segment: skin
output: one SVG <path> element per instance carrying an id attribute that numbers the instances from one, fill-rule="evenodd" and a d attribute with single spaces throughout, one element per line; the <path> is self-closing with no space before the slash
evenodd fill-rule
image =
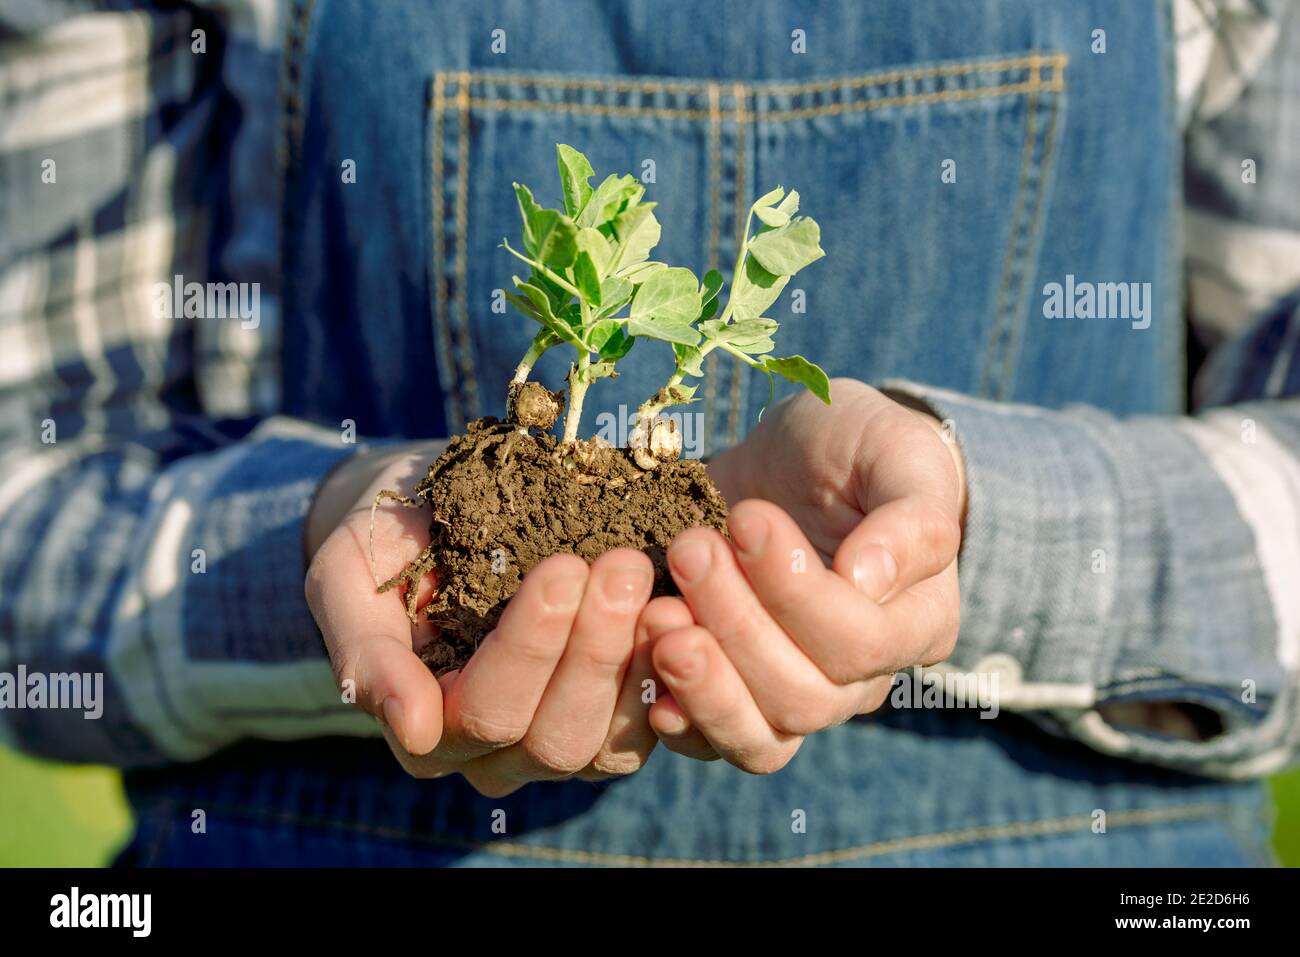
<path id="1" fill-rule="evenodd" d="M 959 455 L 935 421 L 854 380 L 835 380 L 830 408 L 805 393 L 774 408 L 744 442 L 715 459 L 709 470 L 731 504 L 733 546 L 712 529 L 687 530 L 671 546 L 668 561 L 684 597 L 648 600 L 652 568 L 643 553 L 611 551 L 589 565 L 572 555 L 554 555 L 530 571 L 496 628 L 463 670 L 435 679 L 415 654 L 434 634 L 427 622 L 412 626 L 396 593 L 377 594 L 373 583 L 395 574 L 428 543 L 424 512 L 385 504 L 375 515 L 373 572 L 369 555 L 371 504 L 380 488 L 409 490 L 444 443 L 423 443 L 355 455 L 323 481 L 305 527 L 307 601 L 321 629 L 340 688 L 355 690 L 357 705 L 378 719 L 395 757 L 410 774 L 426 779 L 459 772 L 485 796 L 503 796 L 532 781 L 577 777 L 591 781 L 631 773 L 642 767 L 659 740 L 678 753 L 704 760 L 722 758 L 748 771 L 765 774 L 785 765 L 806 735 L 877 708 L 886 699 L 891 673 L 914 664 L 933 664 L 951 653 L 958 624 L 956 561 L 965 496 Z M 428 602 L 435 583 L 424 581 L 419 602 Z M 642 697 L 652 681 L 657 695 L 649 708 Z"/>
<path id="2" fill-rule="evenodd" d="M 887 699 L 894 671 L 935 664 L 952 653 L 960 621 L 957 564 L 965 506 L 964 472 L 959 451 L 934 418 L 905 407 L 859 381 L 834 379 L 830 407 L 805 392 L 775 408 L 744 442 L 719 456 L 709 470 L 733 508 L 729 521 L 731 545 L 714 529 L 688 529 L 669 547 L 669 565 L 684 598 L 674 599 L 695 621 L 655 640 L 652 662 L 670 691 L 651 707 L 650 721 L 660 739 L 673 751 L 702 760 L 723 759 L 752 773 L 769 773 L 786 765 L 807 735 L 876 709 Z"/>
<path id="3" fill-rule="evenodd" d="M 641 699 L 642 683 L 653 678 L 650 651 L 655 637 L 689 623 L 680 606 L 659 601 L 648 603 L 653 571 L 641 552 L 616 549 L 590 564 L 572 555 L 554 555 L 531 570 L 498 625 L 464 669 L 435 679 L 415 654 L 435 633 L 425 621 L 413 627 L 396 592 L 377 594 L 374 584 L 400 571 L 429 542 L 424 512 L 385 504 L 375 514 L 373 574 L 369 554 L 371 503 L 380 488 L 409 489 L 445 443 L 426 443 L 378 453 L 360 452 L 326 478 L 316 495 L 305 529 L 307 601 L 324 637 L 340 689 L 354 689 L 358 706 L 378 719 L 394 756 L 412 776 L 431 779 L 459 772 L 482 794 L 501 797 L 532 781 L 578 777 L 589 780 L 630 773 L 642 765 L 657 743 Z M 423 583 L 419 601 L 427 604 L 435 585 L 431 578 Z"/>

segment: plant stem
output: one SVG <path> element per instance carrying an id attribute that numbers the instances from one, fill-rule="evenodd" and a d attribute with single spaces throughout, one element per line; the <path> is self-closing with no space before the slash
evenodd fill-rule
<path id="1" fill-rule="evenodd" d="M 554 345 L 558 344 L 558 340 L 552 333 L 544 332 L 535 336 L 523 358 L 516 368 L 511 384 L 521 385 L 526 381 L 531 370 L 541 355 Z"/>
<path id="2" fill-rule="evenodd" d="M 590 365 L 590 354 L 582 353 L 576 366 L 572 366 L 568 377 L 569 387 L 568 405 L 566 409 L 562 445 L 572 445 L 576 440 L 586 391 L 590 383 L 587 378 L 587 371 Z"/>
<path id="3" fill-rule="evenodd" d="M 731 291 L 728 296 L 728 300 L 719 319 L 720 323 L 725 325 L 733 312 L 734 292 L 748 251 L 750 230 L 755 209 L 751 205 L 746 221 L 742 241 L 734 267 L 731 279 Z"/>
<path id="4" fill-rule="evenodd" d="M 567 292 L 581 300 L 581 293 L 568 280 L 553 271 L 543 264 L 529 258 L 511 247 L 508 243 L 503 240 L 502 247 L 517 258 L 531 266 L 548 279 Z"/>

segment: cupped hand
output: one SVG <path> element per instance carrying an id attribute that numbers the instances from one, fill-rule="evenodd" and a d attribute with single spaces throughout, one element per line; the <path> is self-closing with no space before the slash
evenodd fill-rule
<path id="1" fill-rule="evenodd" d="M 668 551 L 669 565 L 683 597 L 674 615 L 691 614 L 694 623 L 656 638 L 651 659 L 669 691 L 653 704 L 649 722 L 669 749 L 704 760 L 721 757 L 750 772 L 769 773 L 787 764 L 806 735 L 876 709 L 886 700 L 896 670 L 943 661 L 955 647 L 960 617 L 956 561 L 962 532 L 964 477 L 957 447 L 944 439 L 938 422 L 855 380 L 836 379 L 829 407 L 806 392 L 775 407 L 743 442 L 711 462 L 710 473 L 730 503 L 730 544 L 716 531 L 696 528 L 680 534 Z"/>
<path id="2" fill-rule="evenodd" d="M 645 762 L 656 743 L 641 695 L 654 674 L 649 654 L 655 637 L 690 623 L 689 613 L 667 599 L 649 602 L 653 568 L 643 553 L 625 549 L 608 552 L 590 565 L 573 555 L 554 555 L 531 569 L 494 629 L 463 669 L 436 678 L 418 658 L 417 650 L 437 635 L 428 622 L 410 623 L 398 592 L 377 593 L 376 584 L 397 573 L 428 544 L 427 512 L 386 502 L 375 512 L 371 563 L 371 506 L 377 492 L 385 488 L 407 490 L 443 446 L 426 444 L 378 454 L 360 453 L 322 484 L 307 523 L 306 546 L 310 560 L 305 586 L 308 603 L 323 634 L 340 688 L 354 693 L 356 705 L 378 718 L 394 755 L 411 775 L 428 779 L 459 772 L 485 796 L 503 796 L 531 781 L 579 777 L 592 780 L 633 772 Z M 429 579 L 421 584 L 420 605 L 427 604 L 435 585 Z"/>

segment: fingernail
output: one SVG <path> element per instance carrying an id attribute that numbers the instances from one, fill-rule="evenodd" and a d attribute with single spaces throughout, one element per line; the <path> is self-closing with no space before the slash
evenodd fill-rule
<path id="1" fill-rule="evenodd" d="M 740 513 L 732 515 L 729 520 L 729 527 L 733 541 L 741 551 L 750 557 L 756 557 L 761 551 L 768 537 L 769 527 L 766 519 L 750 510 L 746 510 Z"/>
<path id="2" fill-rule="evenodd" d="M 382 704 L 382 711 L 385 722 L 393 732 L 405 748 L 406 746 L 406 738 L 404 724 L 403 708 L 399 699 L 394 696 L 388 696 Z"/>
<path id="3" fill-rule="evenodd" d="M 704 667 L 704 656 L 697 646 L 692 646 L 663 656 L 659 663 L 665 673 L 663 677 L 675 681 L 689 681 L 697 677 Z"/>
<path id="4" fill-rule="evenodd" d="M 543 598 L 547 606 L 552 610 L 558 612 L 570 612 L 575 610 L 580 602 L 585 589 L 585 576 L 573 575 L 569 575 L 552 579 L 543 585 Z"/>
<path id="5" fill-rule="evenodd" d="M 626 568 L 616 569 L 605 575 L 602 585 L 602 590 L 607 603 L 613 611 L 626 611 L 634 607 L 639 601 L 643 600 L 649 589 L 650 573 L 645 567 L 631 566 Z"/>
<path id="6" fill-rule="evenodd" d="M 859 553 L 853 567 L 854 584 L 859 590 L 878 601 L 883 599 L 893 587 L 898 577 L 897 563 L 887 548 L 877 544 L 865 546 Z"/>
<path id="7" fill-rule="evenodd" d="M 709 542 L 693 538 L 669 546 L 668 556 L 671 567 L 679 577 L 687 582 L 693 582 L 703 577 L 708 570 L 711 560 L 711 547 Z"/>
<path id="8" fill-rule="evenodd" d="M 667 713 L 657 719 L 662 733 L 674 735 L 680 735 L 688 728 L 689 724 L 685 717 L 678 713 Z"/>

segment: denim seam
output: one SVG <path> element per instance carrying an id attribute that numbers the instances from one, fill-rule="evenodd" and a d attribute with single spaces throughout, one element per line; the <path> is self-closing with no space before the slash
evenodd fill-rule
<path id="1" fill-rule="evenodd" d="M 1004 401 L 1009 395 L 1014 378 L 1014 363 L 1019 351 L 1019 346 L 1028 317 L 1028 296 L 1037 258 L 1034 254 L 1041 230 L 1046 201 L 1047 187 L 1053 165 L 1057 125 L 1061 107 L 1060 97 L 1052 97 L 1050 108 L 1050 114 L 1039 160 L 1036 165 L 1037 179 L 1033 218 L 1020 259 L 1022 268 L 1021 285 L 1015 308 L 1010 314 L 1010 323 L 1003 359 L 1003 366 L 996 395 Z"/>
<path id="2" fill-rule="evenodd" d="M 456 287 L 455 334 L 457 346 L 455 351 L 462 394 L 462 403 L 468 417 L 477 418 L 480 413 L 479 397 L 467 300 L 468 240 L 468 189 L 470 103 L 468 74 L 462 73 L 459 78 L 457 95 L 458 135 L 457 181 L 455 211 L 456 249 L 455 253 Z"/>
<path id="3" fill-rule="evenodd" d="M 707 90 L 709 105 L 708 162 L 710 178 L 708 265 L 710 269 L 718 270 L 721 221 L 721 163 L 722 115 L 720 105 L 720 89 L 718 84 L 709 82 Z M 715 410 L 717 385 L 717 371 L 720 358 L 717 352 L 712 352 L 708 358 L 708 373 L 705 384 L 703 418 L 708 425 L 702 438 L 704 456 L 710 453 L 708 438 L 713 429 L 713 415 Z"/>
<path id="4" fill-rule="evenodd" d="M 1044 65 L 1061 68 L 1068 58 L 1062 53 L 1044 53 L 1035 51 L 1021 56 L 988 60 L 971 60 L 837 78 L 798 83 L 771 81 L 750 83 L 747 88 L 753 93 L 787 95 L 845 89 L 867 89 L 908 80 L 1004 72 Z M 662 80 L 651 78 L 624 79 L 543 75 L 530 76 L 500 71 L 473 71 L 474 78 L 499 84 L 558 89 L 579 89 L 599 92 L 707 94 L 714 81 Z"/>
<path id="5" fill-rule="evenodd" d="M 737 254 L 745 241 L 746 158 L 745 146 L 747 117 L 744 106 L 750 95 L 744 84 L 738 82 L 732 87 L 736 107 L 734 115 L 737 131 L 734 219 L 735 241 Z M 732 446 L 738 442 L 742 385 L 742 363 L 732 362 L 727 431 L 727 443 Z M 752 153 L 757 157 L 757 142 Z M 735 275 L 731 279 L 734 287 Z"/>
<path id="6" fill-rule="evenodd" d="M 466 420 L 460 400 L 459 386 L 455 368 L 448 314 L 446 263 L 445 210 L 444 114 L 446 76 L 439 72 L 433 78 L 433 98 L 431 108 L 431 178 L 432 284 L 433 327 L 439 373 L 443 379 L 442 386 L 444 410 L 449 429 L 463 426 Z"/>
<path id="7" fill-rule="evenodd" d="M 1076 831 L 1091 831 L 1095 821 L 1092 813 L 995 825 L 983 825 L 893 839 L 792 857 L 750 861 L 645 856 L 561 848 L 510 841 L 478 841 L 449 835 L 412 833 L 397 827 L 368 824 L 337 818 L 307 816 L 291 812 L 268 812 L 256 807 L 235 807 L 217 804 L 209 807 L 210 813 L 234 814 L 254 821 L 349 832 L 370 837 L 471 851 L 480 851 L 504 857 L 560 863 L 619 866 L 752 868 L 818 866 L 975 843 L 1061 835 Z M 1219 819 L 1231 824 L 1240 820 L 1243 810 L 1226 802 L 1159 808 L 1140 808 L 1107 813 L 1106 828 L 1175 823 Z M 1251 812 L 1252 816 L 1267 817 L 1263 812 Z"/>

